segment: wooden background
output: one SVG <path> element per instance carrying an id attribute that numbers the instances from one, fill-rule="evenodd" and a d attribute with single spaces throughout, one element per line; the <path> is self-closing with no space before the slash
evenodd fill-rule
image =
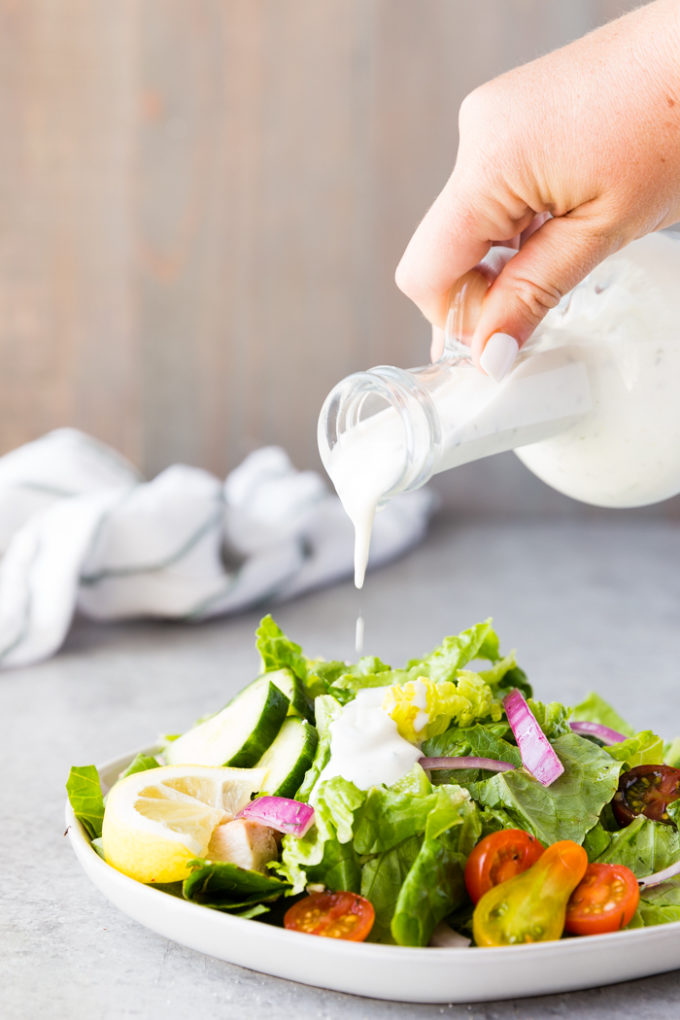
<path id="1" fill-rule="evenodd" d="M 470 88 L 505 69 L 555 47 L 635 5 L 627 0 L 122 0 L 0 0 L 0 454 L 61 424 L 76 425 L 122 450 L 150 475 L 177 459 L 224 473 L 260 443 L 281 442 L 300 466 L 318 466 L 314 425 L 323 396 L 342 375 L 377 363 L 418 364 L 427 358 L 428 332 L 424 321 L 393 284 L 393 269 L 416 223 L 450 171 L 455 156 L 457 107 Z M 566 502 L 532 480 L 511 456 L 467 468 L 456 488 L 460 508 L 561 508 Z"/>

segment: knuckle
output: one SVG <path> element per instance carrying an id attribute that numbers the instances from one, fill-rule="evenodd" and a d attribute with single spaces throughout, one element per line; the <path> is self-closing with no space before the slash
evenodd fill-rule
<path id="1" fill-rule="evenodd" d="M 513 276 L 511 283 L 512 293 L 515 300 L 532 322 L 537 323 L 553 308 L 557 305 L 563 296 L 561 288 L 548 282 L 541 282 L 521 276 Z"/>
<path id="2" fill-rule="evenodd" d="M 459 110 L 459 124 L 461 129 L 471 124 L 475 124 L 493 112 L 494 106 L 492 98 L 492 93 L 488 83 L 477 87 L 467 94 L 462 101 Z"/>

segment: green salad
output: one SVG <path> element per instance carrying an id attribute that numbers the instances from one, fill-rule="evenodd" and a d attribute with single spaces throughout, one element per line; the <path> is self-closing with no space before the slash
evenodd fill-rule
<path id="1" fill-rule="evenodd" d="M 66 786 L 72 810 L 97 852 L 127 876 L 211 908 L 313 934 L 408 946 L 442 945 L 463 938 L 477 945 L 501 945 L 680 921 L 680 738 L 669 743 L 649 730 L 636 732 L 594 692 L 576 706 L 539 702 L 513 653 L 502 655 L 491 620 L 444 639 L 431 653 L 396 669 L 369 655 L 352 664 L 309 657 L 267 615 L 255 633 L 261 672 L 222 709 L 179 735 L 164 738 L 155 753 L 138 755 L 104 798 L 95 766 L 73 767 Z"/>

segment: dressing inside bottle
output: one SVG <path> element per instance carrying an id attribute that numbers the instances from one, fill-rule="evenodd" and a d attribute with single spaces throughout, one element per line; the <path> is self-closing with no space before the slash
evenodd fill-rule
<path id="1" fill-rule="evenodd" d="M 346 377 L 328 395 L 319 417 L 318 438 L 321 458 L 355 527 L 355 583 L 362 586 L 375 510 L 396 494 L 418 488 L 435 473 L 512 448 L 538 477 L 560 491 L 582 501 L 609 507 L 631 507 L 659 501 L 680 492 L 680 240 L 673 234 L 661 233 L 642 238 L 603 262 L 550 313 L 520 354 L 510 374 L 500 383 L 493 382 L 470 363 L 467 350 L 452 335 L 457 315 L 450 315 L 444 353 L 436 363 L 408 371 L 386 365 Z"/>

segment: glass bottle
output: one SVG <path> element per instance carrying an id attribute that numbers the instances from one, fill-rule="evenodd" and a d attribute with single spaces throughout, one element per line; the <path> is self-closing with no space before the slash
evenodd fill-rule
<path id="1" fill-rule="evenodd" d="M 603 262 L 552 310 L 519 354 L 511 372 L 498 384 L 471 365 L 468 348 L 456 340 L 466 308 L 466 286 L 457 290 L 448 314 L 444 354 L 433 364 L 408 370 L 384 365 L 348 376 L 334 387 L 323 404 L 318 425 L 318 442 L 322 460 L 352 520 L 396 495 L 422 486 L 433 474 L 511 448 L 541 480 L 573 498 L 603 506 L 635 506 L 659 501 L 680 492 L 680 237 L 663 232 L 642 238 Z"/>

